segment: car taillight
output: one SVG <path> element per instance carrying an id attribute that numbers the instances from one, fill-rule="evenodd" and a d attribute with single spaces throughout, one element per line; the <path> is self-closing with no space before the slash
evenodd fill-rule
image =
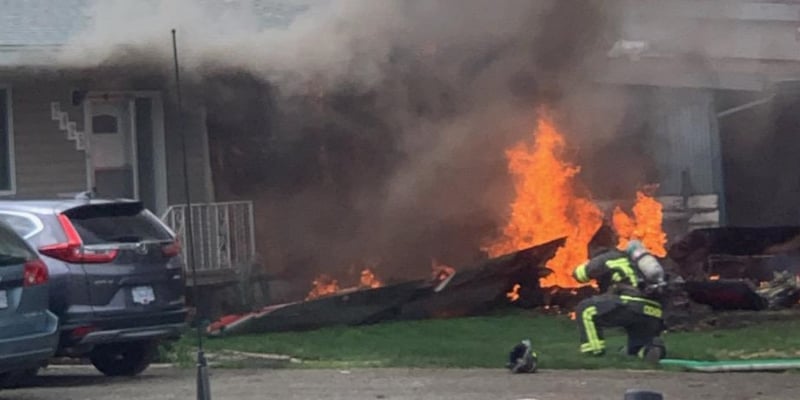
<path id="1" fill-rule="evenodd" d="M 80 339 L 97 330 L 97 328 L 93 326 L 89 325 L 85 326 L 80 326 L 76 328 L 74 328 L 71 332 L 71 337 L 74 339 Z"/>
<path id="2" fill-rule="evenodd" d="M 39 248 L 40 253 L 59 260 L 72 263 L 108 263 L 114 260 L 118 254 L 118 250 L 114 249 L 88 249 L 83 247 L 82 241 L 78 233 L 69 219 L 65 214 L 59 214 L 58 219 L 67 238 L 67 242 L 44 246 Z"/>
<path id="3" fill-rule="evenodd" d="M 48 271 L 47 267 L 43 261 L 39 259 L 34 259 L 26 262 L 24 266 L 23 285 L 26 287 L 40 285 L 46 283 L 48 280 Z"/>
<path id="4" fill-rule="evenodd" d="M 173 257 L 178 256 L 181 252 L 182 248 L 180 243 L 177 239 L 173 242 L 162 246 L 162 254 L 167 257 Z"/>

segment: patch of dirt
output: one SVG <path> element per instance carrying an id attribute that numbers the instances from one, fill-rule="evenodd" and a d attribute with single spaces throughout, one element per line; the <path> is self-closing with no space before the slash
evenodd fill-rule
<path id="1" fill-rule="evenodd" d="M 245 352 L 230 350 L 226 350 L 207 354 L 207 359 L 211 367 L 220 366 L 225 367 L 229 367 L 233 366 L 241 368 L 283 368 L 302 363 L 302 360 L 287 355 L 256 353 Z"/>

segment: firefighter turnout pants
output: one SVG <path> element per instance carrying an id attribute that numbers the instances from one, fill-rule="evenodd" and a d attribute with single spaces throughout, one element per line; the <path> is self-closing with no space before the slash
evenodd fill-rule
<path id="1" fill-rule="evenodd" d="M 664 329 L 662 307 L 658 302 L 638 297 L 619 295 L 603 294 L 586 299 L 579 303 L 576 312 L 581 342 L 580 352 L 589 354 L 600 355 L 605 352 L 605 343 L 602 329 L 608 327 L 621 327 L 626 331 L 628 338 L 627 351 L 628 355 L 635 355 L 652 343 L 653 339 L 659 336 Z"/>

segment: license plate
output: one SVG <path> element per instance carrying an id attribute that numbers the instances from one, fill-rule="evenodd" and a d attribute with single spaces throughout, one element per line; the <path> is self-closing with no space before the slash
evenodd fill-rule
<path id="1" fill-rule="evenodd" d="M 141 286 L 132 288 L 133 303 L 145 305 L 151 303 L 155 300 L 155 296 L 152 287 L 148 286 Z"/>
<path id="2" fill-rule="evenodd" d="M 0 290 L 0 309 L 4 309 L 8 308 L 8 302 L 7 291 L 5 290 Z"/>

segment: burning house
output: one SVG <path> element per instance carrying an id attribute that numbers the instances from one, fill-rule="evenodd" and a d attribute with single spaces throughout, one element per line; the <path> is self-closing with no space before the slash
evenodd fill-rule
<path id="1" fill-rule="evenodd" d="M 242 289 L 245 295 L 225 296 L 230 305 L 212 313 L 255 309 L 265 303 L 322 305 L 407 288 L 387 297 L 419 302 L 416 313 L 389 307 L 396 315 L 442 315 L 424 310 L 439 283 L 471 285 L 479 277 L 504 284 L 487 288 L 482 300 L 542 304 L 540 287 L 552 298 L 592 290 L 573 281 L 570 270 L 586 258 L 586 245 L 603 221 L 614 226 L 623 241 L 640 238 L 659 257 L 668 257 L 689 231 L 733 225 L 800 225 L 796 185 L 785 173 L 797 169 L 796 115 L 790 111 L 799 103 L 792 82 L 800 76 L 799 5 L 793 1 L 653 1 L 515 2 L 488 8 L 485 1 L 463 1 L 456 11 L 448 1 L 409 2 L 240 0 L 226 1 L 140 1 L 38 0 L 9 3 L 3 14 L 15 17 L 0 25 L 0 181 L 0 194 L 13 197 L 48 196 L 92 190 L 100 196 L 140 198 L 180 234 L 185 216 L 177 128 L 190 132 L 190 184 L 197 223 L 197 261 L 206 283 Z M 488 261 L 564 239 L 552 256 L 526 266 L 534 272 L 528 278 L 496 270 L 481 276 Z M 187 113 L 179 116 L 174 101 L 168 31 L 177 27 L 186 80 Z M 704 266 L 702 278 L 714 275 Z"/>

